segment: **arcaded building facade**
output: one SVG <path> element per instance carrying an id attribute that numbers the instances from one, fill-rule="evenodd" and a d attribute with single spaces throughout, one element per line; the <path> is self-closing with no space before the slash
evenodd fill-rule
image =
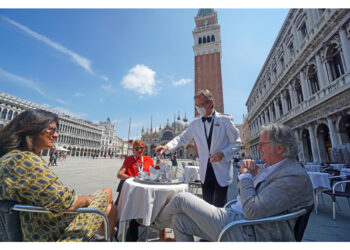
<path id="1" fill-rule="evenodd" d="M 249 138 L 246 145 L 251 156 L 256 159 L 260 158 L 257 148 L 261 126 L 272 122 L 285 124 L 292 128 L 300 146 L 300 151 L 298 157 L 299 161 L 323 163 L 327 162 L 350 163 L 350 13 L 350 9 L 291 9 L 287 16 L 249 96 L 246 104 L 248 111 L 247 117 Z"/>
<path id="2" fill-rule="evenodd" d="M 67 115 L 48 108 L 14 96 L 1 92 L 0 93 L 0 127 L 4 126 L 22 112 L 28 109 L 43 109 L 57 114 L 59 118 L 59 136 L 55 143 L 56 146 L 65 148 L 69 150 L 66 154 L 73 156 L 89 156 L 93 153 L 100 153 L 102 132 L 102 128 L 97 125 L 90 122 Z M 42 156 L 46 156 L 49 152 L 44 151 Z"/>

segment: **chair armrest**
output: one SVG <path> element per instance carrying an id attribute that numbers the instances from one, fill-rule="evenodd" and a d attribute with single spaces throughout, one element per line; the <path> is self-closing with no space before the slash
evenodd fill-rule
<path id="1" fill-rule="evenodd" d="M 237 202 L 236 198 L 235 200 L 232 200 L 228 202 L 224 205 L 224 208 L 226 208 L 230 205 L 232 205 L 232 204 Z"/>
<path id="2" fill-rule="evenodd" d="M 104 221 L 105 237 L 106 241 L 110 241 L 109 221 L 108 218 L 104 212 L 96 208 L 78 208 L 72 211 L 65 211 L 61 213 L 66 213 L 71 214 L 71 213 L 75 214 L 82 213 L 95 213 L 101 215 Z M 10 209 L 13 211 L 29 212 L 40 213 L 52 213 L 52 212 L 42 207 L 26 205 L 15 205 Z"/>
<path id="3" fill-rule="evenodd" d="M 254 225 L 262 224 L 266 223 L 283 221 L 297 218 L 307 213 L 306 209 L 301 209 L 301 210 L 291 213 L 283 215 L 270 217 L 260 219 L 252 220 L 240 220 L 232 222 L 225 226 L 221 231 L 218 237 L 217 241 L 220 242 L 222 237 L 227 231 L 231 229 L 235 226 Z"/>
<path id="4" fill-rule="evenodd" d="M 350 183 L 350 180 L 346 180 L 344 181 L 339 181 L 334 184 L 333 183 L 332 189 L 333 195 L 335 192 L 335 190 L 336 186 L 337 186 L 344 183 Z"/>

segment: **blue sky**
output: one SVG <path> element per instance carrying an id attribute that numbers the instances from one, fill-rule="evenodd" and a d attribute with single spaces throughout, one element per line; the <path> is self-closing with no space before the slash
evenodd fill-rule
<path id="1" fill-rule="evenodd" d="M 127 139 L 129 116 L 132 120 L 131 137 L 139 135 L 142 127 L 150 127 L 150 117 L 153 116 L 153 127 L 165 124 L 168 118 L 172 123 L 175 113 L 183 118 L 185 113 L 189 120 L 193 119 L 194 71 L 194 60 L 192 31 L 195 27 L 194 18 L 199 10 L 194 8 L 160 9 L 0 9 L 0 91 L 47 106 L 90 121 L 105 121 L 107 117 L 116 122 L 117 136 Z M 288 9 L 247 9 L 217 8 L 218 20 L 221 27 L 222 51 L 222 72 L 225 113 L 232 115 L 236 123 L 242 123 L 242 116 L 247 113 L 245 103 L 248 96 L 288 12 Z"/>

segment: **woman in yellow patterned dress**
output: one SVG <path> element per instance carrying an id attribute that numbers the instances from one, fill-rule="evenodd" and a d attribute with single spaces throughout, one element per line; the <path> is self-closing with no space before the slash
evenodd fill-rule
<path id="1" fill-rule="evenodd" d="M 0 200 L 14 200 L 20 204 L 40 206 L 53 212 L 49 214 L 44 214 L 20 212 L 21 227 L 24 241 L 88 241 L 97 233 L 103 235 L 104 231 L 102 217 L 95 214 L 63 214 L 58 212 L 69 211 L 82 207 L 97 208 L 105 212 L 109 219 L 111 240 L 114 234 L 114 230 L 117 214 L 117 210 L 113 202 L 111 189 L 107 188 L 101 189 L 92 195 L 76 195 L 74 190 L 68 190 L 58 178 L 48 167 L 46 162 L 39 157 L 41 151 L 52 147 L 54 142 L 58 137 L 57 129 L 59 124 L 57 115 L 43 110 L 27 110 L 16 117 L 0 131 Z"/>

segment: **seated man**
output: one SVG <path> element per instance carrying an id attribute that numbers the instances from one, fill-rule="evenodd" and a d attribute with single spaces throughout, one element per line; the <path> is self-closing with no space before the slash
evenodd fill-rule
<path id="1" fill-rule="evenodd" d="M 295 138 L 291 129 L 283 125 L 271 124 L 262 128 L 258 149 L 261 153 L 261 160 L 266 163 L 260 170 L 253 160 L 244 160 L 241 165 L 238 186 L 239 195 L 237 203 L 227 208 L 218 208 L 189 193 L 179 193 L 163 208 L 155 223 L 159 228 L 168 227 L 172 223 L 177 241 L 194 241 L 193 234 L 209 241 L 215 241 L 223 227 L 233 221 L 244 219 L 257 219 L 289 213 L 313 204 L 313 191 L 311 182 L 304 168 L 295 160 L 298 150 Z M 230 241 L 295 241 L 293 229 L 295 224 L 295 220 L 251 226 L 237 227 L 225 235 L 223 240 Z"/>

